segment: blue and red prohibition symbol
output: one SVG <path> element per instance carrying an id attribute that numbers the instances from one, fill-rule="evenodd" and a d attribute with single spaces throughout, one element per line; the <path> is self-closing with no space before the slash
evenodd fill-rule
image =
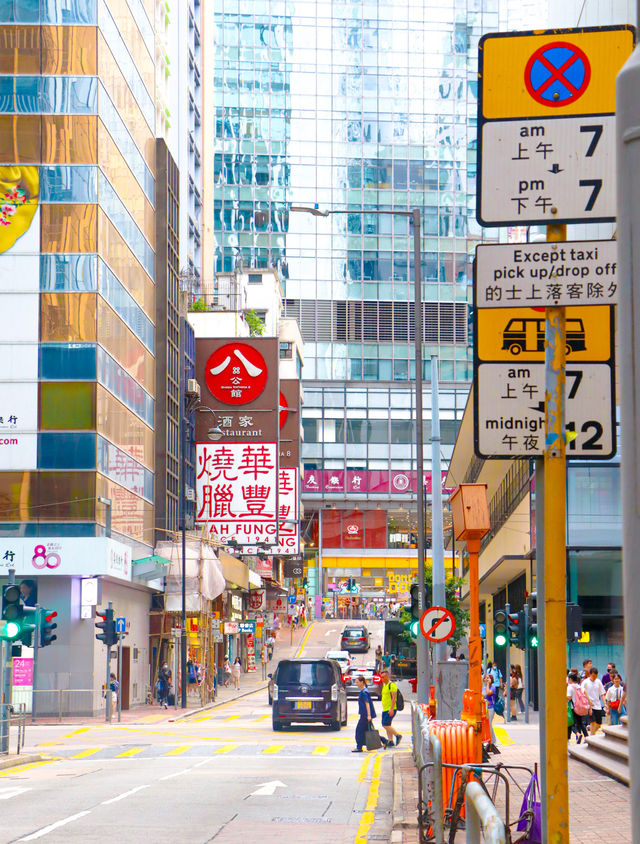
<path id="1" fill-rule="evenodd" d="M 537 103 L 551 107 L 562 107 L 574 102 L 587 90 L 591 76 L 590 63 L 584 51 L 575 45 L 567 42 L 553 42 L 542 46 L 532 54 L 525 68 L 525 84 L 530 95 Z"/>

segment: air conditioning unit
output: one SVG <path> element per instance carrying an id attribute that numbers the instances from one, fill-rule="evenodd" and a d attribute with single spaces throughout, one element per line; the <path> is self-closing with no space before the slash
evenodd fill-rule
<path id="1" fill-rule="evenodd" d="M 186 394 L 187 397 L 196 397 L 199 399 L 201 395 L 201 389 L 199 384 L 196 379 L 187 379 Z"/>
<path id="2" fill-rule="evenodd" d="M 196 499 L 195 494 L 195 490 L 188 486 L 185 489 L 185 496 L 186 500 L 190 502 L 194 502 Z"/>

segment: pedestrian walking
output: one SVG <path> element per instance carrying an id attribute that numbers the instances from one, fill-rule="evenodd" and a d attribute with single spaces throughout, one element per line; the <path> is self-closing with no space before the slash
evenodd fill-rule
<path id="1" fill-rule="evenodd" d="M 167 662 L 165 661 L 161 667 L 158 676 L 157 688 L 158 692 L 158 698 L 159 704 L 164 706 L 164 708 L 168 708 L 168 698 L 171 686 L 171 682 L 172 674 Z"/>
<path id="2" fill-rule="evenodd" d="M 579 676 L 577 670 L 571 670 L 568 675 L 567 690 L 567 699 L 573 715 L 573 725 L 568 725 L 568 741 L 573 731 L 576 736 L 576 740 L 579 745 L 588 734 L 587 726 L 591 710 L 591 706 L 588 698 L 580 685 Z"/>
<path id="3" fill-rule="evenodd" d="M 361 675 L 356 678 L 356 682 L 359 689 L 358 704 L 359 719 L 356 726 L 355 735 L 356 747 L 352 752 L 357 753 L 362 752 L 366 745 L 366 731 L 372 727 L 372 722 L 376 715 L 372 699 L 367 689 L 365 677 Z"/>
<path id="4" fill-rule="evenodd" d="M 231 664 L 229 658 L 227 657 L 224 662 L 223 668 L 224 678 L 224 686 L 227 687 L 229 686 L 229 682 L 231 678 L 232 670 Z"/>
<path id="5" fill-rule="evenodd" d="M 483 696 L 485 700 L 487 708 L 487 714 L 489 722 L 491 739 L 490 751 L 499 754 L 500 752 L 497 747 L 497 739 L 494 732 L 493 724 L 493 720 L 495 713 L 495 704 L 497 693 L 493 675 L 488 671 L 484 678 Z"/>
<path id="6" fill-rule="evenodd" d="M 398 688 L 396 684 L 390 681 L 390 677 L 389 670 L 385 669 L 381 672 L 382 687 L 381 694 L 382 715 L 381 722 L 386 732 L 388 741 L 387 746 L 393 746 L 395 741 L 395 746 L 398 746 L 403 737 L 392 727 L 392 722 L 397 710 L 397 702 Z"/>
<path id="7" fill-rule="evenodd" d="M 487 663 L 487 673 L 490 673 L 492 676 L 493 682 L 496 688 L 496 694 L 499 695 L 501 689 L 503 684 L 503 676 L 501 671 L 497 664 L 489 661 Z"/>
<path id="8" fill-rule="evenodd" d="M 596 667 L 592 665 L 590 669 L 589 677 L 582 681 L 581 687 L 589 700 L 592 709 L 589 730 L 591 735 L 595 735 L 601 726 L 605 709 L 605 691 L 601 681 L 598 678 L 598 671 Z"/>
<path id="9" fill-rule="evenodd" d="M 273 659 L 273 654 L 276 641 L 275 637 L 272 632 L 268 637 L 267 641 L 269 660 Z"/>
<path id="10" fill-rule="evenodd" d="M 613 674 L 618 673 L 616 668 L 615 663 L 609 662 L 607 665 L 607 671 L 602 675 L 601 681 L 605 689 L 608 689 L 609 684 L 612 683 Z"/>
<path id="11" fill-rule="evenodd" d="M 590 671 L 592 667 L 592 659 L 588 658 L 583 661 L 583 668 L 580 673 L 579 678 L 581 682 L 590 677 Z"/>
<path id="12" fill-rule="evenodd" d="M 375 652 L 375 671 L 380 672 L 383 667 L 383 655 L 382 646 L 378 645 Z"/>
<path id="13" fill-rule="evenodd" d="M 510 672 L 509 682 L 510 688 L 510 706 L 511 720 L 517 721 L 516 696 L 516 691 L 518 687 L 518 681 L 515 672 L 515 665 L 510 665 Z"/>
<path id="14" fill-rule="evenodd" d="M 240 686 L 240 676 L 242 672 L 242 669 L 240 657 L 236 657 L 233 664 L 231 671 L 231 676 L 236 690 L 239 690 Z"/>
<path id="15" fill-rule="evenodd" d="M 622 685 L 621 679 L 619 674 L 613 672 L 612 677 L 612 684 L 606 692 L 605 698 L 608 708 L 612 725 L 618 725 L 620 722 L 620 717 L 626 713 L 626 692 Z"/>

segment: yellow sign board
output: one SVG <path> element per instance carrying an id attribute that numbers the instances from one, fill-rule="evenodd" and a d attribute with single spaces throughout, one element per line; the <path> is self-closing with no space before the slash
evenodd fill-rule
<path id="1" fill-rule="evenodd" d="M 480 113 L 483 120 L 566 116 L 615 113 L 615 83 L 617 75 L 634 48 L 634 29 L 630 26 L 613 26 L 534 32 L 489 34 L 482 38 L 479 45 Z"/>
<path id="2" fill-rule="evenodd" d="M 497 309 L 481 308 L 476 311 L 477 325 L 476 330 L 477 356 L 479 361 L 499 361 L 512 362 L 516 367 L 519 360 L 544 362 L 545 324 L 545 312 L 530 308 L 511 308 Z M 611 343 L 613 335 L 612 310 L 609 305 L 588 307 L 572 307 L 567 310 L 566 325 L 567 347 L 567 365 L 583 361 L 597 362 L 610 360 L 612 352 Z"/>

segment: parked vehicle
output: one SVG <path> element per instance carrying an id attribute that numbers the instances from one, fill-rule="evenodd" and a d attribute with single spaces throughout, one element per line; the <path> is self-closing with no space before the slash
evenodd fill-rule
<path id="1" fill-rule="evenodd" d="M 310 723 L 317 722 L 328 724 L 334 731 L 347 724 L 347 697 L 340 667 L 336 661 L 329 659 L 292 659 L 280 661 L 271 679 L 272 715 L 272 723 L 274 731 L 279 731 L 293 723 Z"/>
<path id="2" fill-rule="evenodd" d="M 366 667 L 360 666 L 361 667 L 351 666 L 348 671 L 343 677 L 346 688 L 347 697 L 358 697 L 359 689 L 356 682 L 356 678 L 363 675 L 367 684 L 367 689 L 373 698 L 381 699 L 382 683 L 380 675 L 370 666 Z"/>
<path id="3" fill-rule="evenodd" d="M 370 635 L 368 629 L 362 625 L 354 626 L 349 625 L 345 627 L 341 635 L 341 640 L 340 647 L 350 653 L 357 652 L 368 652 L 370 647 Z"/>

